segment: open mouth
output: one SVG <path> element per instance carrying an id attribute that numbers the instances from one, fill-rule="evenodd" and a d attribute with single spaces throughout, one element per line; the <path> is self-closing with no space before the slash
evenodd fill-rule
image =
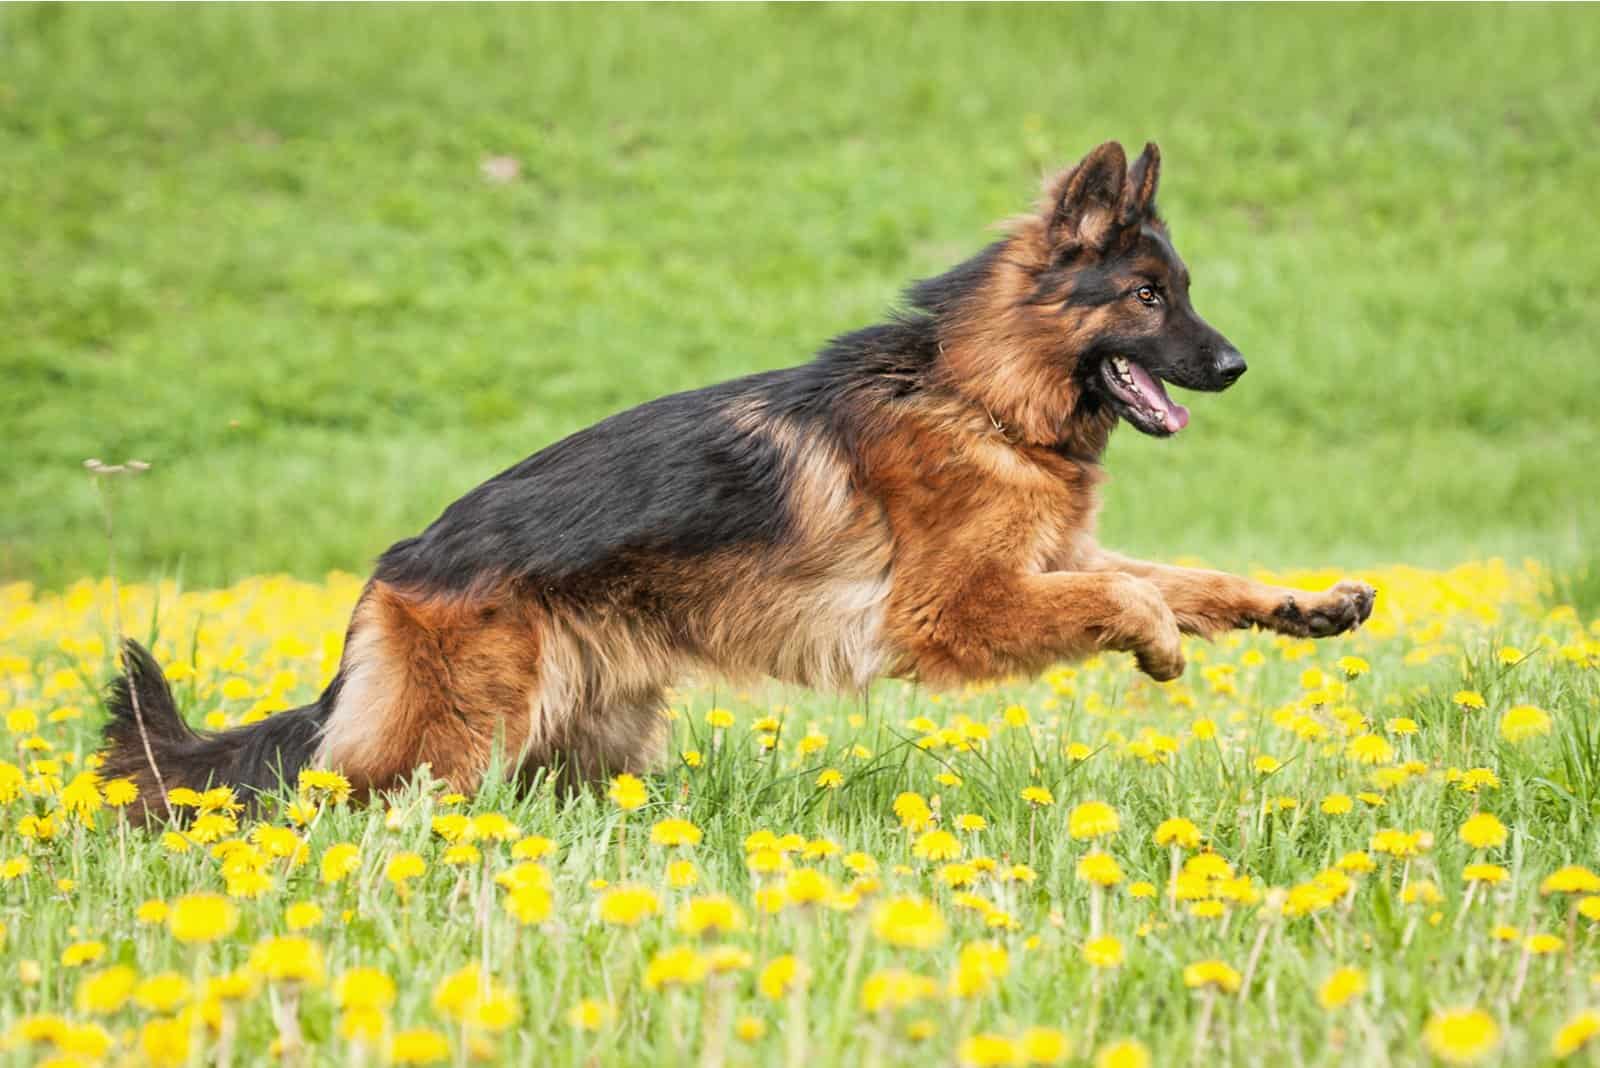
<path id="1" fill-rule="evenodd" d="M 1170 399 L 1161 380 L 1136 363 L 1123 357 L 1111 357 L 1101 362 L 1101 377 L 1121 416 L 1144 433 L 1160 437 L 1170 436 L 1187 427 L 1189 415 L 1188 408 Z"/>

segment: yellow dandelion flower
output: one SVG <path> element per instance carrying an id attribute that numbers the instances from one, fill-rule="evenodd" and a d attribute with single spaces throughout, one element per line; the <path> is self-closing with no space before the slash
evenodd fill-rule
<path id="1" fill-rule="evenodd" d="M 598 914 L 602 922 L 616 926 L 633 927 L 658 913 L 660 909 L 660 901 L 656 894 L 647 887 L 636 885 L 622 885 L 607 890 L 600 897 L 598 903 Z"/>
<path id="2" fill-rule="evenodd" d="M 1367 979 L 1365 973 L 1358 968 L 1346 966 L 1335 969 L 1318 989 L 1318 1000 L 1323 1009 L 1331 1011 L 1342 1007 L 1355 998 L 1360 996 L 1367 990 Z"/>
<path id="3" fill-rule="evenodd" d="M 694 862 L 687 860 L 679 859 L 671 861 L 666 865 L 664 873 L 668 886 L 674 889 L 687 889 L 696 886 L 699 881 L 699 874 Z"/>
<path id="4" fill-rule="evenodd" d="M 428 867 L 422 857 L 412 852 L 398 852 L 391 857 L 385 867 L 385 879 L 391 883 L 402 898 L 408 893 L 410 881 L 424 875 Z"/>
<path id="5" fill-rule="evenodd" d="M 1062 1063 L 1070 1057 L 1072 1049 L 1070 1041 L 1064 1033 L 1054 1028 L 1036 1027 L 1027 1028 L 1018 1038 L 1022 1060 L 1031 1065 L 1050 1065 Z"/>
<path id="6" fill-rule="evenodd" d="M 787 875 L 784 885 L 784 893 L 789 904 L 798 907 L 803 907 L 820 904 L 832 898 L 837 891 L 833 883 L 824 873 L 811 868 L 797 868 Z"/>
<path id="7" fill-rule="evenodd" d="M 106 1015 L 118 1012 L 132 995 L 138 980 L 137 974 L 132 968 L 125 966 L 114 966 L 87 975 L 78 985 L 74 1001 L 78 1012 L 87 1014 Z"/>
<path id="8" fill-rule="evenodd" d="M 851 852 L 844 856 L 843 863 L 847 869 L 858 875 L 868 876 L 875 875 L 879 869 L 877 861 L 871 856 L 863 852 Z"/>
<path id="9" fill-rule="evenodd" d="M 1396 829 L 1382 829 L 1373 834 L 1369 842 L 1369 849 L 1373 852 L 1382 853 L 1401 859 L 1415 857 L 1432 847 L 1432 836 L 1424 831 L 1406 832 Z"/>
<path id="10" fill-rule="evenodd" d="M 962 845 L 955 835 L 947 831 L 936 829 L 925 832 L 917 838 L 913 846 L 913 855 L 920 859 L 935 861 L 957 860 L 962 854 Z"/>
<path id="11" fill-rule="evenodd" d="M 314 902 L 297 902 L 290 905 L 285 911 L 285 923 L 290 931 L 299 932 L 316 926 L 322 921 L 324 914 L 322 908 Z"/>
<path id="12" fill-rule="evenodd" d="M 1499 724 L 1499 733 L 1506 741 L 1516 744 L 1549 734 L 1552 728 L 1551 718 L 1546 712 L 1536 706 L 1524 704 L 1512 707 L 1502 717 Z"/>
<path id="13" fill-rule="evenodd" d="M 1408 884 L 1401 894 L 1402 903 L 1409 904 L 1437 905 L 1443 900 L 1441 892 L 1436 884 L 1430 880 L 1417 879 Z"/>
<path id="14" fill-rule="evenodd" d="M 610 1002 L 593 998 L 585 998 L 576 1003 L 567 1013 L 567 1022 L 575 1029 L 587 1032 L 598 1032 L 611 1025 L 616 1020 L 616 1010 Z"/>
<path id="15" fill-rule="evenodd" d="M 1428 1020 L 1423 1033 L 1424 1044 L 1435 1057 L 1451 1065 L 1470 1065 L 1485 1059 L 1498 1045 L 1499 1029 L 1491 1016 L 1483 1010 L 1474 1008 L 1456 1008 L 1436 1012 Z"/>
<path id="16" fill-rule="evenodd" d="M 1472 882 L 1480 882 L 1492 885 L 1503 883 L 1509 879 L 1509 871 L 1500 865 L 1481 863 L 1467 864 L 1463 869 L 1462 876 L 1465 881 Z"/>
<path id="17" fill-rule="evenodd" d="M 175 972 L 167 971 L 150 976 L 139 982 L 132 993 L 133 1000 L 140 1007 L 151 1012 L 167 1014 L 175 1011 L 188 1000 L 191 988 L 188 979 Z"/>
<path id="18" fill-rule="evenodd" d="M 1492 814 L 1485 812 L 1478 812 L 1466 820 L 1459 829 L 1460 838 L 1469 845 L 1479 849 L 1494 848 L 1504 845 L 1508 832 L 1504 824 Z"/>
<path id="19" fill-rule="evenodd" d="M 159 1068 L 173 1068 L 189 1063 L 191 1024 L 182 1018 L 171 1018 L 159 1017 L 145 1022 L 139 1031 L 138 1046 L 145 1061 Z"/>
<path id="20" fill-rule="evenodd" d="M 339 978 L 334 989 L 335 999 L 343 1009 L 384 1010 L 393 1005 L 396 999 L 397 989 L 393 979 L 383 971 L 373 967 L 357 967 L 344 972 Z"/>
<path id="21" fill-rule="evenodd" d="M 119 778 L 110 781 L 105 784 L 103 792 L 107 806 L 115 808 L 125 808 L 138 798 L 139 792 L 137 785 L 132 780 L 125 778 Z"/>
<path id="22" fill-rule="evenodd" d="M 1150 1052 L 1144 1044 L 1134 1039 L 1122 1039 L 1107 1044 L 1097 1052 L 1094 1062 L 1094 1068 L 1150 1068 L 1152 1062 Z"/>
<path id="23" fill-rule="evenodd" d="M 1242 981 L 1242 976 L 1233 968 L 1221 960 L 1211 959 L 1193 963 L 1185 967 L 1183 977 L 1185 985 L 1192 989 L 1199 989 L 1213 987 L 1229 994 L 1236 993 Z"/>
<path id="24" fill-rule="evenodd" d="M 1047 807 L 1054 804 L 1054 796 L 1050 790 L 1041 786 L 1031 786 L 1023 789 L 1020 796 L 1025 802 L 1036 807 Z"/>
<path id="25" fill-rule="evenodd" d="M 336 804 L 348 801 L 352 792 L 352 786 L 348 779 L 337 771 L 326 769 L 302 769 L 297 778 L 297 792 L 303 796 L 320 797 Z"/>
<path id="26" fill-rule="evenodd" d="M 1376 870 L 1376 862 L 1368 853 L 1360 851 L 1355 851 L 1344 854 L 1336 863 L 1336 869 L 1345 872 L 1359 874 L 1365 874 Z"/>
<path id="27" fill-rule="evenodd" d="M 927 828 L 932 818 L 932 811 L 924 798 L 919 794 L 908 791 L 898 794 L 892 805 L 892 810 L 904 829 L 915 832 L 919 832 Z"/>
<path id="28" fill-rule="evenodd" d="M 1076 865 L 1076 875 L 1079 880 L 1103 887 L 1112 887 L 1123 880 L 1123 873 L 1117 861 L 1109 854 L 1099 851 L 1094 851 L 1081 856 Z"/>
<path id="29" fill-rule="evenodd" d="M 704 957 L 691 946 L 680 945 L 663 950 L 655 954 L 647 965 L 644 976 L 644 983 L 647 989 L 656 990 L 664 987 L 697 985 L 705 978 L 709 967 Z"/>
<path id="30" fill-rule="evenodd" d="M 634 811 L 643 806 L 648 799 L 647 789 L 643 781 L 633 775 L 624 773 L 617 776 L 613 779 L 608 792 L 608 797 L 624 812 Z"/>
<path id="31" fill-rule="evenodd" d="M 104 957 L 106 950 L 105 943 L 98 941 L 80 941 L 70 944 L 64 948 L 60 958 L 62 965 L 66 967 L 78 967 L 95 962 Z"/>
<path id="32" fill-rule="evenodd" d="M 226 936 L 234 930 L 239 920 L 238 907 L 226 898 L 214 893 L 197 893 L 178 898 L 170 907 L 166 920 L 170 932 L 175 939 L 186 944 L 204 944 Z"/>
<path id="33" fill-rule="evenodd" d="M 746 922 L 744 911 L 732 898 L 722 894 L 714 894 L 691 898 L 679 907 L 676 917 L 677 928 L 685 934 L 697 937 L 712 934 L 727 934 L 743 929 Z"/>
<path id="34" fill-rule="evenodd" d="M 1354 679 L 1366 674 L 1370 671 L 1370 666 L 1366 660 L 1357 656 L 1347 655 L 1339 658 L 1336 662 L 1337 667 L 1341 670 L 1348 679 Z"/>
<path id="35" fill-rule="evenodd" d="M 1395 753 L 1393 746 L 1380 735 L 1367 733 L 1358 736 L 1351 740 L 1346 747 L 1346 754 L 1348 758 L 1360 764 L 1373 765 L 1387 764 L 1394 759 Z"/>
<path id="36" fill-rule="evenodd" d="M 701 842 L 703 835 L 701 829 L 688 820 L 679 818 L 668 818 L 657 822 L 652 826 L 650 838 L 653 844 L 670 847 L 693 847 Z"/>
<path id="37" fill-rule="evenodd" d="M 1569 865 L 1557 870 L 1542 881 L 1539 888 L 1541 894 L 1548 895 L 1555 893 L 1600 894 L 1600 877 L 1587 868 L 1576 865 Z"/>
<path id="38" fill-rule="evenodd" d="M 319 985 L 324 981 L 325 969 L 321 946 L 302 936 L 290 935 L 264 938 L 253 947 L 249 959 L 250 967 L 262 977 L 272 982 Z"/>
<path id="39" fill-rule="evenodd" d="M 324 884 L 333 885 L 352 873 L 359 867 L 360 861 L 359 849 L 354 845 L 347 843 L 336 843 L 325 850 L 320 863 L 320 878 Z"/>
<path id="40" fill-rule="evenodd" d="M 1567 1058 L 1582 1049 L 1600 1036 L 1600 1011 L 1590 1009 L 1579 1012 L 1557 1031 L 1551 1042 L 1551 1054 L 1558 1058 Z"/>
<path id="41" fill-rule="evenodd" d="M 1124 960 L 1124 949 L 1120 940 L 1111 934 L 1089 939 L 1083 946 L 1082 954 L 1085 961 L 1095 968 L 1110 969 L 1120 967 Z"/>
<path id="42" fill-rule="evenodd" d="M 916 974 L 902 969 L 892 968 L 873 972 L 863 983 L 861 993 L 861 1006 L 864 1011 L 871 1014 L 896 1012 L 936 995 L 938 987 L 932 978 Z"/>
<path id="43" fill-rule="evenodd" d="M 506 842 L 522 838 L 521 829 L 502 813 L 488 812 L 475 815 L 471 821 L 472 838 L 482 841 Z"/>
<path id="44" fill-rule="evenodd" d="M 1071 837 L 1080 840 L 1098 838 L 1116 833 L 1120 827 L 1120 819 L 1116 810 L 1108 804 L 1098 801 L 1084 801 L 1073 807 L 1068 816 L 1068 830 Z"/>
<path id="45" fill-rule="evenodd" d="M 538 835 L 529 835 L 518 840 L 512 847 L 510 852 L 513 859 L 529 861 L 537 861 L 550 854 L 554 851 L 556 843 L 550 838 Z"/>
<path id="46" fill-rule="evenodd" d="M 760 972 L 757 981 L 757 988 L 763 996 L 771 1000 L 779 1000 L 791 992 L 805 987 L 809 982 L 811 975 L 809 967 L 792 955 L 783 955 L 772 960 Z"/>
<path id="47" fill-rule="evenodd" d="M 1192 849 L 1198 847 L 1201 841 L 1201 834 L 1198 827 L 1190 820 L 1180 817 L 1173 817 L 1162 821 L 1157 827 L 1154 833 L 1154 841 L 1159 846 L 1175 846 L 1186 849 Z"/>
<path id="48" fill-rule="evenodd" d="M 957 1061 L 966 1068 L 1007 1068 L 1022 1063 L 1016 1043 L 1008 1037 L 995 1033 L 977 1033 L 961 1041 L 957 1051 Z"/>
<path id="49" fill-rule="evenodd" d="M 446 850 L 441 859 L 444 864 L 455 867 L 476 865 L 481 859 L 481 852 L 476 845 L 464 842 L 452 845 Z"/>
<path id="50" fill-rule="evenodd" d="M 404 1030 L 395 1033 L 390 1040 L 389 1057 L 391 1062 L 397 1064 L 434 1064 L 443 1063 L 451 1059 L 450 1044 L 444 1035 L 432 1029 L 421 1028 Z"/>
<path id="51" fill-rule="evenodd" d="M 1008 951 L 999 943 L 991 940 L 968 942 L 962 946 L 949 985 L 949 991 L 952 997 L 968 998 L 981 996 L 990 992 L 997 982 L 1009 974 L 1010 964 Z"/>
<path id="52" fill-rule="evenodd" d="M 914 949 L 929 949 L 941 943 L 946 935 L 946 922 L 935 904 L 919 897 L 897 896 L 886 900 L 877 906 L 872 915 L 872 929 L 877 938 L 893 946 Z"/>
<path id="53" fill-rule="evenodd" d="M 1530 955 L 1548 955 L 1561 952 L 1565 945 L 1564 940 L 1558 936 L 1546 933 L 1536 933 L 1524 938 L 1523 947 Z"/>
<path id="54" fill-rule="evenodd" d="M 711 947 L 703 955 L 709 974 L 724 974 L 749 968 L 753 963 L 753 955 L 747 950 L 738 946 L 724 944 Z"/>

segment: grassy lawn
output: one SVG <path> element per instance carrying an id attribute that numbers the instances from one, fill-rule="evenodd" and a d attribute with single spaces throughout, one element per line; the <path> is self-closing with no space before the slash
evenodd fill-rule
<path id="1" fill-rule="evenodd" d="M 1040 174 L 1107 138 L 1160 141 L 1167 161 L 1162 203 L 1196 276 L 1196 304 L 1250 357 L 1251 374 L 1229 395 L 1196 399 L 1193 427 L 1172 443 L 1117 436 L 1104 528 L 1108 541 L 1153 556 L 1199 555 L 1222 564 L 1448 563 L 1495 553 L 1581 560 L 1597 524 L 1599 265 L 1587 224 L 1600 171 L 1599 23 L 1581 8 L 1368 9 L 994 8 L 347 9 L 4 7 L 0 19 L 0 435 L 0 576 L 59 584 L 104 567 L 99 520 L 81 460 L 143 458 L 156 466 L 122 506 L 123 554 L 134 572 L 214 585 L 261 572 L 357 569 L 479 480 L 602 415 L 663 393 L 804 359 L 828 336 L 882 317 L 906 281 L 938 271 L 987 242 L 987 226 L 1030 202 Z M 488 182 L 479 166 L 499 154 L 521 162 L 516 181 Z"/>
<path id="2" fill-rule="evenodd" d="M 1562 1065 L 1600 1060 L 1600 555 L 1600 418 L 1600 266 L 1590 222 L 1600 173 L 1600 18 L 1570 7 L 95 7 L 0 5 L 0 824 L 0 1064 L 446 1064 L 800 1066 Z M 883 316 L 907 280 L 939 271 L 988 241 L 988 225 L 1028 204 L 1041 174 L 1111 137 L 1164 149 L 1163 209 L 1196 276 L 1196 304 L 1251 360 L 1238 388 L 1192 401 L 1193 423 L 1175 442 L 1117 435 L 1103 540 L 1146 555 L 1319 572 L 1285 578 L 1321 588 L 1347 568 L 1382 590 L 1369 626 L 1322 645 L 1252 634 L 1189 647 L 1187 675 L 1158 687 L 1119 655 L 946 695 L 888 682 L 854 698 L 705 683 L 672 696 L 672 761 L 633 797 L 489 788 L 460 798 L 426 777 L 369 806 L 340 799 L 335 776 L 245 812 L 213 792 L 188 819 L 146 833 L 128 826 L 125 790 L 91 773 L 117 621 L 153 645 L 191 722 L 224 729 L 308 699 L 331 676 L 366 562 L 479 480 L 605 414 L 661 394 L 803 359 L 827 337 Z M 121 602 L 114 601 L 87 457 L 155 465 L 115 494 Z M 484 174 L 495 156 L 518 162 L 509 182 Z"/>
<path id="3" fill-rule="evenodd" d="M 1190 648 L 1187 677 L 1162 687 L 1138 679 L 1127 656 L 1102 657 L 1037 679 L 934 696 L 897 683 L 848 700 L 771 688 L 703 689 L 673 697 L 673 760 L 621 807 L 599 791 L 564 804 L 547 785 L 526 794 L 496 785 L 465 799 L 424 778 L 378 805 L 344 804 L 316 785 L 262 811 L 233 813 L 208 794 L 194 819 L 146 833 L 129 829 L 117 786 L 82 772 L 95 745 L 92 684 L 107 673 L 109 587 L 81 585 L 58 597 L 0 586 L 0 968 L 0 1064 L 33 1064 L 56 1052 L 113 1064 L 513 1063 L 542 1065 L 1007 1066 L 1295 1065 L 1592 1064 L 1600 1039 L 1570 1062 L 1600 1007 L 1600 621 L 1547 608 L 1534 575 L 1494 566 L 1367 574 L 1386 594 L 1360 634 L 1320 644 L 1248 635 Z M 193 720 L 222 728 L 308 698 L 332 672 L 358 578 L 322 586 L 273 577 L 219 591 L 125 590 L 124 617 L 142 638 L 160 600 L 157 652 Z"/>

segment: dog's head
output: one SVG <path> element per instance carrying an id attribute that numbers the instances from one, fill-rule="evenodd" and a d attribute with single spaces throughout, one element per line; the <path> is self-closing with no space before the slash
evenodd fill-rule
<path id="1" fill-rule="evenodd" d="M 953 337 L 966 344 L 956 358 L 959 379 L 976 385 L 981 400 L 1010 416 L 1037 441 L 1070 436 L 1074 418 L 1112 425 L 1112 413 L 1147 434 L 1166 438 L 1187 426 L 1188 410 L 1168 395 L 1164 382 L 1193 390 L 1222 391 L 1239 378 L 1247 365 L 1236 348 L 1198 315 L 1190 301 L 1190 275 L 1155 207 L 1161 157 L 1153 143 L 1130 166 L 1120 144 L 1110 141 L 1049 181 L 1038 213 L 1018 219 L 1009 238 L 983 256 L 981 272 L 971 266 L 926 284 L 920 297 L 940 296 L 930 288 L 965 271 L 972 280 L 967 299 L 947 301 Z"/>
<path id="2" fill-rule="evenodd" d="M 1247 367 L 1238 350 L 1197 314 L 1190 300 L 1190 275 L 1154 205 L 1160 170 L 1159 149 L 1150 143 L 1130 168 L 1120 145 L 1109 141 L 1049 183 L 1039 226 L 1031 235 L 1043 244 L 1036 249 L 1033 303 L 1060 314 L 1063 351 L 1084 391 L 1102 398 L 1124 419 L 1146 434 L 1168 437 L 1187 426 L 1188 409 L 1169 398 L 1163 382 L 1194 390 L 1221 391 L 1237 380 Z"/>

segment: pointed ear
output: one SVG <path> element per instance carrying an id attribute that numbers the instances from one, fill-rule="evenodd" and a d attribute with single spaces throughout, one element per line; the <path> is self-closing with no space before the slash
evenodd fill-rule
<path id="1" fill-rule="evenodd" d="M 1118 142 L 1105 142 L 1092 151 L 1075 167 L 1063 172 L 1048 184 L 1045 209 L 1048 219 L 1048 233 L 1053 246 L 1058 247 L 1071 243 L 1081 243 L 1098 249 L 1106 247 L 1116 228 L 1127 179 L 1126 153 Z"/>
<path id="2" fill-rule="evenodd" d="M 1155 142 L 1148 142 L 1139 158 L 1131 166 L 1128 178 L 1128 195 L 1123 214 L 1123 222 L 1127 224 L 1156 215 L 1155 200 L 1160 174 L 1160 152 Z"/>

